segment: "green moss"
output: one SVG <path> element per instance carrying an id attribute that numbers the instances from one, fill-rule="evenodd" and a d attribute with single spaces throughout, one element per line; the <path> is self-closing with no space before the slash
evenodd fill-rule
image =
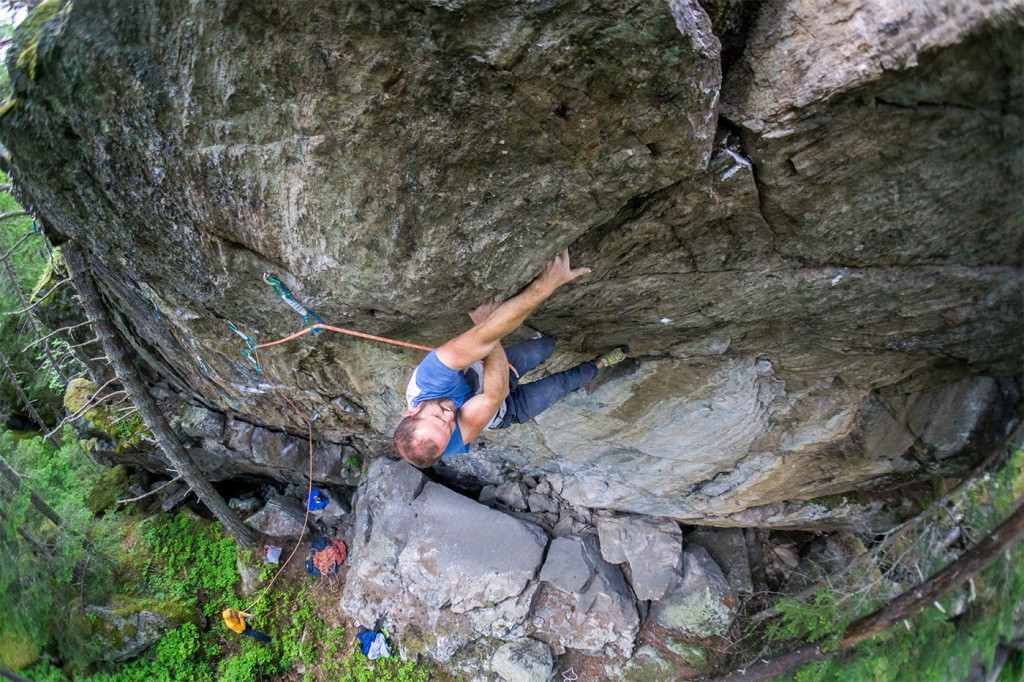
<path id="1" fill-rule="evenodd" d="M 127 470 L 120 464 L 114 467 L 103 469 L 94 485 L 86 497 L 85 501 L 88 508 L 93 514 L 98 514 L 106 510 L 113 508 L 119 496 L 126 491 L 128 478 Z"/>
<path id="2" fill-rule="evenodd" d="M 64 397 L 64 404 L 66 409 L 73 413 L 77 413 L 85 408 L 91 395 L 95 392 L 97 388 L 96 384 L 84 378 L 79 378 L 71 381 L 66 390 Z"/>
<path id="3" fill-rule="evenodd" d="M 638 682 L 667 682 L 673 679 L 672 672 L 664 668 L 657 662 L 650 659 L 641 659 L 639 663 L 632 664 L 628 667 L 627 672 L 629 679 Z"/>
<path id="4" fill-rule="evenodd" d="M 12 633 L 5 633 L 0 636 L 0 664 L 16 671 L 22 670 L 35 662 L 41 654 L 38 644 L 28 635 Z"/>
<path id="5" fill-rule="evenodd" d="M 700 671 L 706 670 L 709 662 L 709 656 L 707 651 L 701 646 L 695 643 L 682 640 L 671 639 L 666 642 L 666 646 L 673 652 L 678 655 L 690 666 Z"/>
<path id="6" fill-rule="evenodd" d="M 51 291 L 58 282 L 64 278 L 66 270 L 62 254 L 59 250 L 53 250 L 51 256 L 33 289 L 29 298 L 30 302 L 35 303 L 42 293 Z"/>
<path id="7" fill-rule="evenodd" d="M 24 103 L 20 98 L 11 98 L 0 107 L 0 119 L 2 117 L 11 111 L 23 107 Z"/>
<path id="8" fill-rule="evenodd" d="M 62 8 L 62 0 L 43 0 L 33 9 L 19 26 L 15 35 L 15 44 L 18 50 L 18 58 L 16 62 L 16 68 L 28 70 L 30 80 L 35 80 L 39 58 L 39 47 L 46 25 L 56 19 L 61 22 L 65 20 L 72 7 L 72 2 L 67 2 Z"/>
<path id="9" fill-rule="evenodd" d="M 142 419 L 138 414 L 123 416 L 115 409 L 103 404 L 90 406 L 90 400 L 96 393 L 98 388 L 96 384 L 84 378 L 76 378 L 69 383 L 64 396 L 64 404 L 66 409 L 87 419 L 93 428 L 110 437 L 116 441 L 115 452 L 124 452 L 139 444 L 149 432 Z"/>

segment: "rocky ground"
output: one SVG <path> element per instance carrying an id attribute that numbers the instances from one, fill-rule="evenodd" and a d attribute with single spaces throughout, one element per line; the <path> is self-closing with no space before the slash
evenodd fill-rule
<path id="1" fill-rule="evenodd" d="M 359 485 L 322 487 L 332 503 L 310 514 L 305 543 L 314 535 L 344 539 L 350 555 L 338 578 L 322 582 L 320 606 L 331 620 L 350 627 L 355 622 L 384 627 L 391 633 L 402 657 L 433 661 L 460 679 L 491 680 L 605 679 L 686 679 L 715 670 L 744 654 L 738 619 L 740 604 L 768 605 L 767 585 L 797 588 L 864 549 L 851 534 L 783 533 L 768 543 L 764 532 L 682 526 L 674 520 L 590 510 L 567 503 L 544 477 L 513 475 L 512 480 L 471 491 L 433 471 L 434 480 L 399 460 L 375 459 L 353 474 Z M 230 505 L 255 528 L 288 550 L 304 527 L 306 486 L 245 483 L 235 478 Z M 299 555 L 281 578 L 290 581 L 306 579 Z M 159 491 L 167 510 L 183 502 L 172 486 Z M 251 594 L 259 588 L 251 571 L 243 573 L 244 591 Z M 154 490 L 164 482 L 157 478 L 148 485 Z"/>

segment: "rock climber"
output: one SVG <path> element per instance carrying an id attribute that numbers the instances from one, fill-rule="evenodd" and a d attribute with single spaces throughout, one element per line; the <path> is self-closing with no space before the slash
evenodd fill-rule
<path id="1" fill-rule="evenodd" d="M 226 609 L 221 613 L 227 627 L 231 630 L 250 637 L 264 643 L 268 643 L 272 642 L 272 638 L 264 634 L 253 629 L 246 621 L 253 615 L 243 611 L 239 611 L 231 609 Z"/>
<path id="2" fill-rule="evenodd" d="M 544 362 L 554 352 L 555 340 L 543 336 L 502 349 L 501 339 L 516 329 L 533 310 L 563 285 L 591 271 L 588 267 L 572 268 L 567 248 L 547 264 L 543 272 L 520 293 L 499 305 L 492 297 L 471 312 L 472 328 L 430 352 L 415 370 L 407 388 L 406 397 L 409 408 L 394 434 L 395 447 L 405 460 L 419 468 L 430 467 L 443 457 L 467 452 L 470 444 L 485 428 L 496 429 L 527 422 L 568 394 L 580 388 L 596 377 L 600 369 L 621 362 L 628 353 L 628 346 L 621 346 L 593 360 L 533 382 L 520 384 L 518 378 Z"/>

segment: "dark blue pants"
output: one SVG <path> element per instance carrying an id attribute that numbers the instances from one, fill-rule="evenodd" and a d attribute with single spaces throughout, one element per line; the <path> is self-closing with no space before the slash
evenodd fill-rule
<path id="1" fill-rule="evenodd" d="M 273 640 L 268 636 L 251 628 L 247 623 L 246 628 L 241 634 L 245 635 L 264 643 L 269 643 Z"/>
<path id="2" fill-rule="evenodd" d="M 597 376 L 598 370 L 594 362 L 586 362 L 572 368 L 526 384 L 519 384 L 519 378 L 510 370 L 510 393 L 505 402 L 506 412 L 499 428 L 506 428 L 512 424 L 522 424 L 532 419 L 570 393 L 580 388 Z M 555 340 L 547 336 L 515 344 L 505 350 L 509 362 L 516 370 L 521 377 L 541 364 L 549 358 L 555 347 Z"/>

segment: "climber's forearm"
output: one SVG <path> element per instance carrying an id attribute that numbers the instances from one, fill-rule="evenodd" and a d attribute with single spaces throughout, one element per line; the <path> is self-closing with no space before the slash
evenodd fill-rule
<path id="1" fill-rule="evenodd" d="M 464 369 L 473 363 L 488 356 L 501 338 L 515 330 L 533 310 L 554 293 L 560 286 L 591 271 L 587 268 L 570 268 L 568 249 L 548 263 L 544 271 L 521 292 L 498 306 L 484 321 L 437 349 L 437 357 L 448 367 L 459 370 Z"/>
<path id="2" fill-rule="evenodd" d="M 453 339 L 437 349 L 438 358 L 446 365 L 454 369 L 461 370 L 475 362 L 488 357 L 499 343 L 500 339 L 515 330 L 537 306 L 549 297 L 554 290 L 535 280 L 525 290 L 498 306 L 485 321 Z"/>
<path id="3" fill-rule="evenodd" d="M 482 380 L 483 394 L 498 402 L 499 406 L 509 394 L 509 368 L 507 356 L 499 340 L 494 346 L 492 350 L 483 360 L 483 375 Z"/>

